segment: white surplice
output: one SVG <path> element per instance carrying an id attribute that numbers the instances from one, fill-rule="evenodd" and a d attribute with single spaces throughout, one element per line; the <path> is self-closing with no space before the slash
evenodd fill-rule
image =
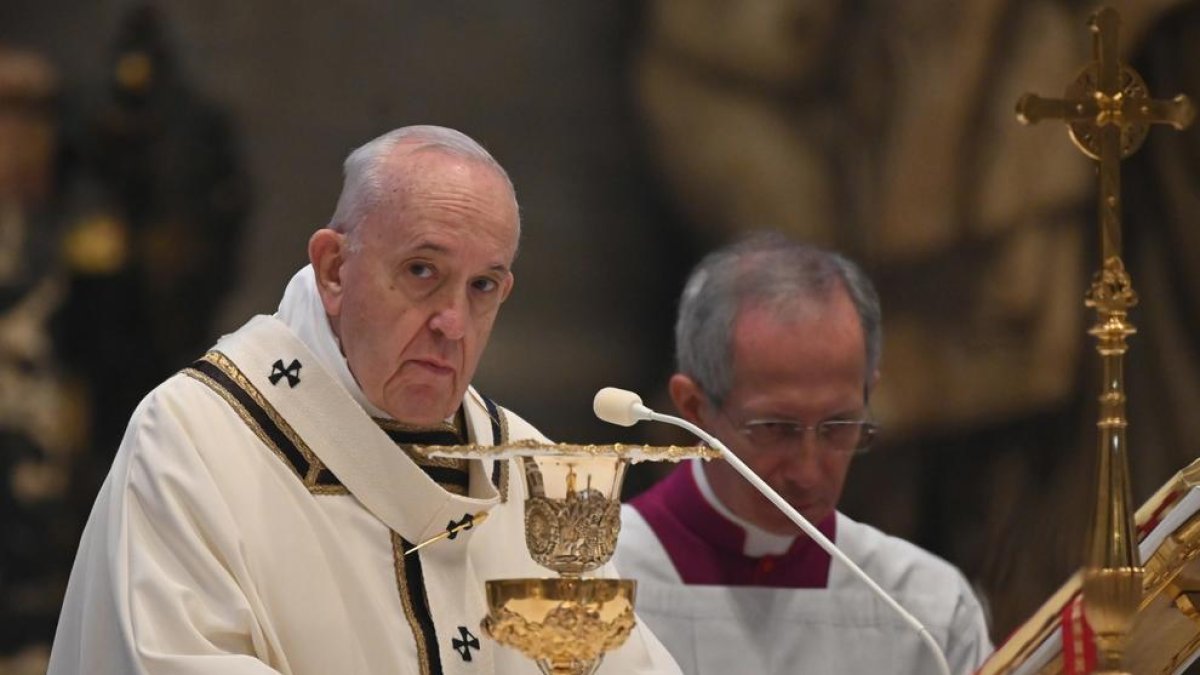
<path id="1" fill-rule="evenodd" d="M 934 655 L 911 627 L 836 559 L 829 561 L 827 583 L 818 588 L 788 588 L 759 585 L 730 586 L 705 583 L 687 583 L 677 566 L 713 570 L 704 559 L 717 560 L 711 545 L 719 535 L 713 519 L 726 518 L 705 489 L 698 460 L 680 469 L 668 486 L 665 480 L 650 498 L 669 509 L 687 511 L 679 520 L 663 520 L 658 527 L 686 528 L 700 524 L 684 536 L 674 538 L 674 558 L 649 521 L 633 505 L 622 506 L 622 528 L 615 562 L 621 576 L 638 580 L 637 613 L 672 654 L 686 675 L 725 675 L 733 672 L 771 675 L 887 673 L 891 675 L 924 675 L 938 672 Z M 992 650 L 982 609 L 962 574 L 950 564 L 916 546 L 836 513 L 836 545 L 925 626 L 943 651 L 955 675 L 973 672 Z M 761 547 L 764 543 L 746 535 L 735 546 Z M 727 519 L 721 524 L 725 530 L 740 524 Z"/>
<path id="2" fill-rule="evenodd" d="M 490 463 L 470 461 L 469 493 L 460 496 L 444 489 L 410 459 L 364 410 L 364 400 L 336 348 L 307 267 L 292 280 L 277 316 L 259 316 L 219 342 L 204 360 L 161 384 L 139 404 L 85 530 L 71 577 L 52 653 L 50 673 L 125 674 L 137 673 L 308 674 L 358 673 L 537 674 L 533 662 L 485 637 L 478 623 L 487 611 L 483 591 L 486 579 L 552 576 L 529 558 L 522 519 L 525 491 L 513 461 L 503 473 Z M 482 444 L 543 437 L 525 421 L 499 407 L 494 418 L 477 392 L 469 390 L 463 404 L 469 440 Z M 662 645 L 640 624 L 625 645 L 607 656 L 600 674 L 679 672 Z M 404 557 L 402 551 L 482 512 L 487 520 Z"/>

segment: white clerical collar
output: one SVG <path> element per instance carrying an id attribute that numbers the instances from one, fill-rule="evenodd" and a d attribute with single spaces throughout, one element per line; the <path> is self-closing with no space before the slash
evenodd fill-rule
<path id="1" fill-rule="evenodd" d="M 736 515 L 719 500 L 712 488 L 703 469 L 702 460 L 692 459 L 691 464 L 692 474 L 702 496 L 721 515 L 744 530 L 746 535 L 743 553 L 750 557 L 761 557 L 765 555 L 782 555 L 789 550 L 796 539 L 796 535 L 782 535 L 768 531 Z"/>
<path id="2" fill-rule="evenodd" d="M 307 265 L 294 275 L 287 286 L 275 317 L 287 325 L 313 353 L 328 372 L 332 374 L 361 407 L 372 417 L 381 418 L 391 417 L 371 403 L 353 376 L 341 351 L 339 343 L 331 328 L 316 286 L 315 275 L 312 265 Z"/>

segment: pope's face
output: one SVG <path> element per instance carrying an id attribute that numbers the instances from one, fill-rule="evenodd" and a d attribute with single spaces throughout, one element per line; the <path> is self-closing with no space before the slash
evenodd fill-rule
<path id="1" fill-rule="evenodd" d="M 846 293 L 839 288 L 828 305 L 786 320 L 766 309 L 750 307 L 738 313 L 732 337 L 733 383 L 724 404 L 717 409 L 704 398 L 695 408 L 701 423 L 805 517 L 814 523 L 833 513 L 840 498 L 853 454 L 852 450 L 830 447 L 811 429 L 781 442 L 765 441 L 746 431 L 748 422 L 767 420 L 787 421 L 811 427 L 825 421 L 862 419 L 865 415 L 864 386 L 866 378 L 864 339 L 855 308 Z M 705 464 L 713 488 L 720 500 L 737 515 L 768 530 L 788 534 L 798 533 L 798 528 L 724 461 Z"/>
<path id="2" fill-rule="evenodd" d="M 500 306 L 513 287 L 511 267 L 517 248 L 518 215 L 509 184 L 493 169 L 481 163 L 438 151 L 416 151 L 406 158 L 413 179 L 387 197 L 359 226 L 357 246 L 334 232 L 341 256 L 335 272 L 327 275 L 317 269 L 323 302 L 351 371 L 369 401 L 398 420 L 415 425 L 433 425 L 451 415 L 460 404 L 484 350 Z"/>

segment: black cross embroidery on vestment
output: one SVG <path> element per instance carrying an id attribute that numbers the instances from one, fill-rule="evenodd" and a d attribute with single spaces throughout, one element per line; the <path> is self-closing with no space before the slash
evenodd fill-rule
<path id="1" fill-rule="evenodd" d="M 461 521 L 455 521 L 451 520 L 448 524 L 446 529 L 449 534 L 447 538 L 454 541 L 460 531 L 472 529 L 474 524 L 474 516 L 471 514 L 465 514 Z"/>
<path id="2" fill-rule="evenodd" d="M 290 365 L 285 368 L 283 360 L 279 359 L 273 365 L 269 380 L 272 385 L 277 385 L 280 379 L 286 377 L 288 381 L 289 387 L 294 388 L 300 381 L 299 372 L 302 366 L 298 359 L 293 359 Z"/>
<path id="3" fill-rule="evenodd" d="M 462 638 L 452 638 L 452 646 L 454 650 L 458 651 L 464 661 L 468 662 L 472 661 L 471 649 L 480 649 L 480 644 L 477 638 L 470 633 L 465 626 L 459 626 L 458 629 Z"/>

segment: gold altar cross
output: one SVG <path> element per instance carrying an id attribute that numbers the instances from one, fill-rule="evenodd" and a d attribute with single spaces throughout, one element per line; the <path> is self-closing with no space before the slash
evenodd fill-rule
<path id="1" fill-rule="evenodd" d="M 1126 638 L 1143 594 L 1143 571 L 1138 556 L 1132 519 L 1126 428 L 1123 358 L 1127 349 L 1126 338 L 1136 332 L 1126 315 L 1138 300 L 1121 258 L 1120 161 L 1137 150 L 1144 141 L 1152 124 L 1165 123 L 1183 130 L 1196 115 L 1190 99 L 1181 95 L 1170 101 L 1150 99 L 1145 83 L 1135 71 L 1120 62 L 1118 47 L 1119 15 L 1107 6 L 1092 16 L 1089 26 L 1093 34 L 1094 61 L 1086 66 L 1067 90 L 1065 99 L 1046 99 L 1028 93 L 1017 103 L 1017 119 L 1029 125 L 1048 118 L 1066 121 L 1075 146 L 1099 163 L 1099 206 L 1102 266 L 1087 294 L 1084 304 L 1097 310 L 1097 322 L 1088 332 L 1096 338 L 1103 371 L 1098 424 L 1098 486 L 1082 586 L 1084 615 L 1095 633 L 1098 672 L 1122 672 Z"/>
<path id="2" fill-rule="evenodd" d="M 1180 130 L 1191 124 L 1196 111 L 1188 97 L 1180 95 L 1171 100 L 1150 99 L 1145 81 L 1135 71 L 1120 62 L 1118 46 L 1119 16 L 1112 7 L 1104 7 L 1092 16 L 1089 27 L 1093 34 L 1094 59 L 1068 88 L 1065 99 L 1050 99 L 1031 94 L 1024 95 L 1017 104 L 1017 116 L 1022 123 L 1033 124 L 1045 119 L 1059 119 L 1068 123 L 1072 140 L 1081 151 L 1099 162 L 1100 191 L 1099 206 L 1103 260 L 1121 256 L 1120 199 L 1119 161 L 1137 150 L 1145 139 L 1151 124 L 1169 124 Z"/>

